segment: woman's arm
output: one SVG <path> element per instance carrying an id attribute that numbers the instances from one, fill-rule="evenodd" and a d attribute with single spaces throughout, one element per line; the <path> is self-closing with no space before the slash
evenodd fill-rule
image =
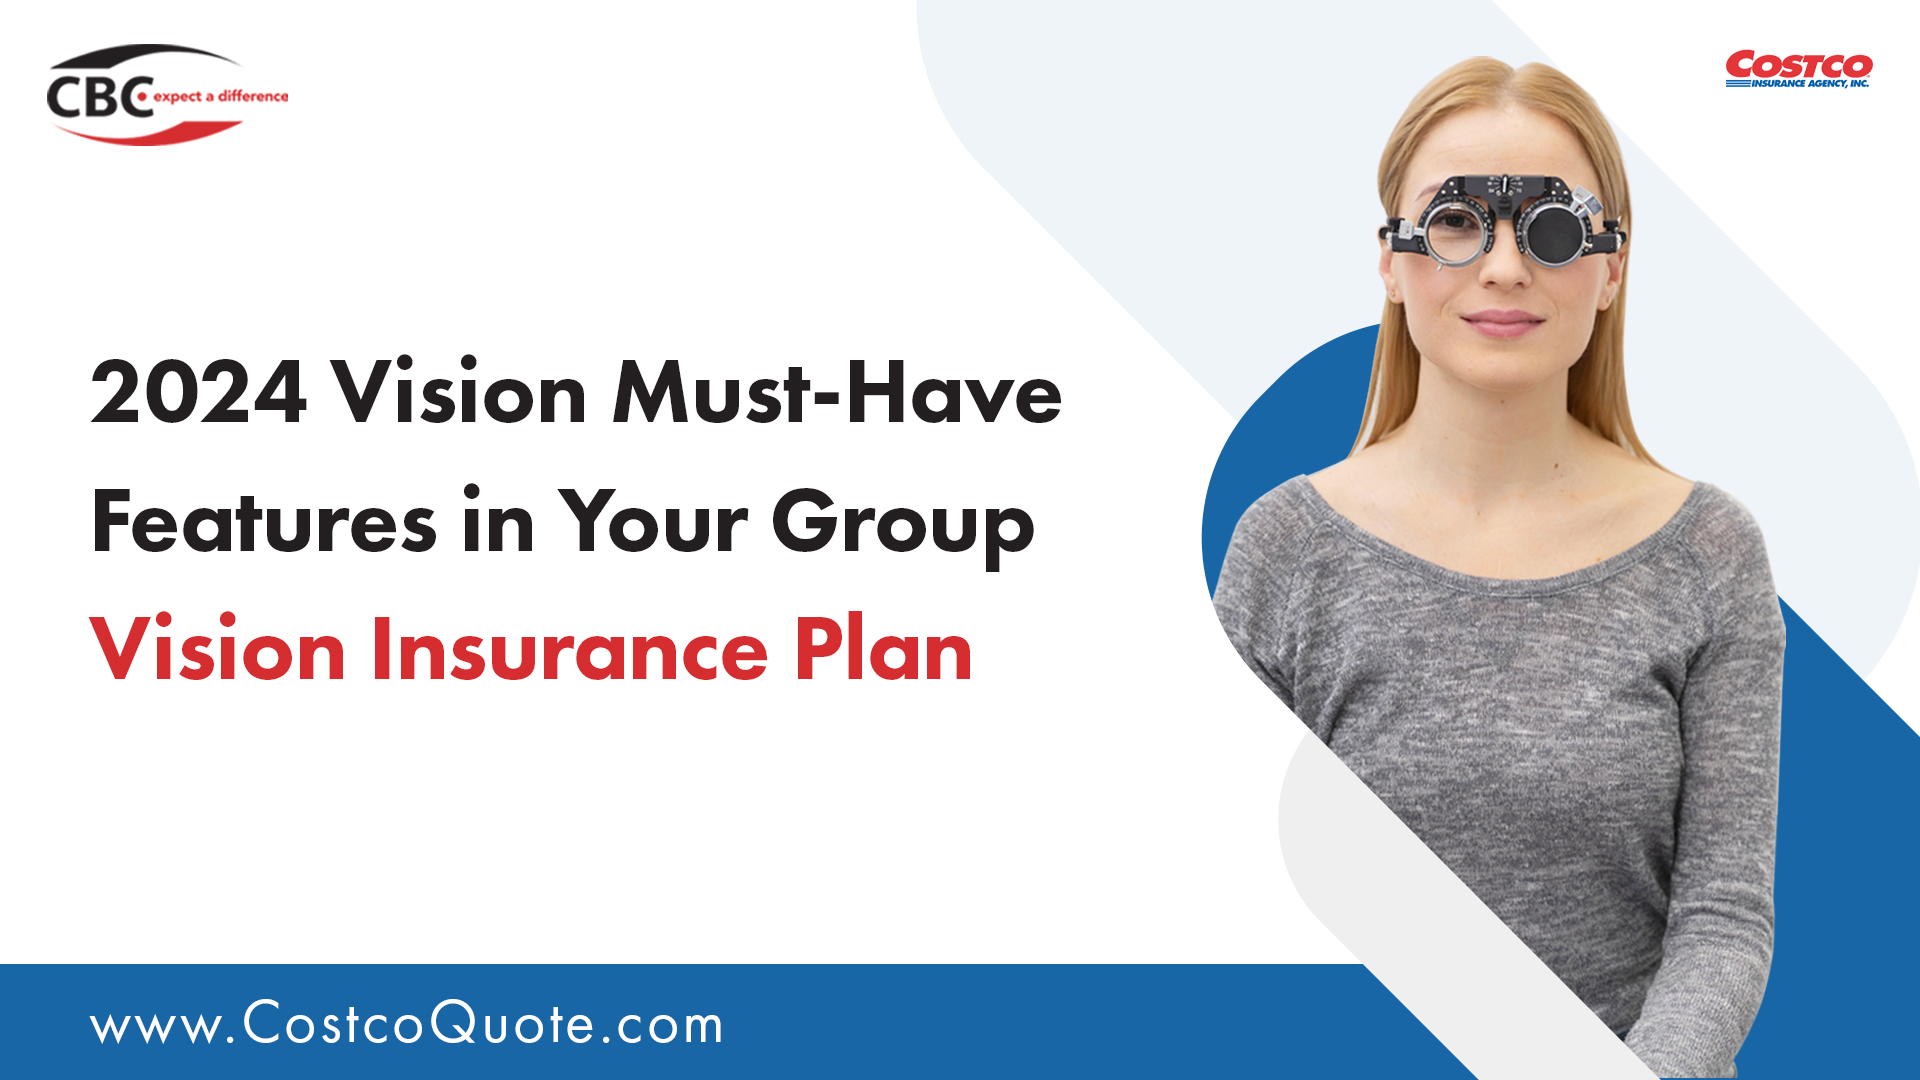
<path id="1" fill-rule="evenodd" d="M 1759 1007 L 1770 964 L 1773 932 L 1773 873 L 1784 625 L 1759 529 L 1745 509 L 1723 495 L 1723 505 L 1703 515 L 1688 537 L 1699 567 L 1710 626 L 1709 642 L 1692 661 L 1680 705 L 1684 771 L 1676 822 L 1676 844 L 1662 963 L 1626 1043 L 1661 1077 L 1733 1076 L 1733 1062 Z"/>
<path id="2" fill-rule="evenodd" d="M 1214 592 L 1215 611 L 1228 637 L 1247 665 L 1290 708 L 1294 707 L 1294 687 L 1286 631 L 1292 579 L 1313 522 L 1304 511 L 1297 493 L 1285 485 L 1266 494 L 1245 511 L 1236 527 Z"/>

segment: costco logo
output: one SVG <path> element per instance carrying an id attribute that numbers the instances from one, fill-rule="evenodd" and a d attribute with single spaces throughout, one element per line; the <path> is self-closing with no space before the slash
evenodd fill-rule
<path id="1" fill-rule="evenodd" d="M 159 44 L 126 44 L 93 51 L 54 65 L 56 75 L 47 88 L 45 99 L 59 129 L 88 140 L 122 146 L 164 146 L 199 140 L 239 125 L 247 112 L 288 102 L 287 93 L 249 89 L 237 85 L 237 63 L 219 54 L 188 46 Z"/>
<path id="2" fill-rule="evenodd" d="M 1753 48 L 1733 52 L 1726 61 L 1727 87 L 1773 87 L 1866 88 L 1869 84 L 1867 78 L 1873 68 L 1873 58 L 1864 54 L 1802 54 L 1790 55 L 1758 54 Z"/>

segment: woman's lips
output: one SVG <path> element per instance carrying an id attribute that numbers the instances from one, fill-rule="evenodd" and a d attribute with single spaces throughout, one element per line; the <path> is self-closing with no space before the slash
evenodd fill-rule
<path id="1" fill-rule="evenodd" d="M 1489 309 L 1468 314 L 1462 318 L 1471 326 L 1485 336 L 1504 339 L 1522 336 L 1543 323 L 1544 318 L 1525 311 Z"/>

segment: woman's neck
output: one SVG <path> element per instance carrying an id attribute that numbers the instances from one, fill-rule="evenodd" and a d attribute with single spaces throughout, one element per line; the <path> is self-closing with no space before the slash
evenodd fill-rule
<path id="1" fill-rule="evenodd" d="M 1471 385 L 1422 360 L 1416 407 L 1409 418 L 1387 441 L 1416 487 L 1473 505 L 1489 505 L 1548 491 L 1565 491 L 1581 477 L 1601 441 L 1571 417 L 1566 408 L 1567 374 L 1515 391 L 1495 391 Z"/>

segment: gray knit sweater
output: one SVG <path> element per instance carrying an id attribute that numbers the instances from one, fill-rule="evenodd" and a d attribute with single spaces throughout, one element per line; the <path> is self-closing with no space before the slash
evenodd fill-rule
<path id="1" fill-rule="evenodd" d="M 1299 476 L 1255 502 L 1237 526 L 1214 597 L 1218 616 L 1247 665 L 1660 1077 L 1727 1076 L 1760 1003 L 1770 963 L 1779 716 L 1784 629 L 1759 528 L 1743 506 L 1719 489 L 1700 483 L 1661 530 L 1614 558 L 1561 576 L 1535 580 L 1490 579 L 1451 571 L 1394 548 L 1336 512 Z"/>

